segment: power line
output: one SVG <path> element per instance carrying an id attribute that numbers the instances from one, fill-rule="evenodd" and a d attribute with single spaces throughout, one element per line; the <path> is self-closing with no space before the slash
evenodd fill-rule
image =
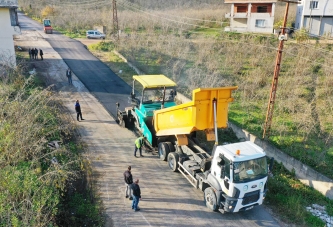
<path id="1" fill-rule="evenodd" d="M 172 16 L 185 19 L 190 20 L 194 20 L 207 22 L 211 22 L 218 23 L 216 22 L 223 23 L 228 23 L 230 22 L 217 21 L 200 19 L 196 18 L 192 18 L 188 17 L 179 16 L 172 14 Z M 136 4 L 128 2 L 128 1 L 124 0 L 124 2 L 126 1 L 128 4 L 136 8 L 143 8 L 143 10 L 149 11 L 149 9 L 147 8 L 142 7 Z M 164 15 L 169 16 L 170 14 L 163 13 L 160 11 L 158 11 L 158 13 Z"/>

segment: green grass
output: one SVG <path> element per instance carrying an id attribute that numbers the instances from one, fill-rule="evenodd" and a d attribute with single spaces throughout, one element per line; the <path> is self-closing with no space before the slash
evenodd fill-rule
<path id="1" fill-rule="evenodd" d="M 86 30 L 81 29 L 81 30 L 70 31 L 67 29 L 63 29 L 65 28 L 55 26 L 54 29 L 55 30 L 69 37 L 74 39 L 75 38 L 86 38 Z"/>
<path id="2" fill-rule="evenodd" d="M 0 179 L 0 226 L 102 226 L 103 220 L 101 213 L 102 209 L 91 189 L 77 185 L 76 191 L 80 192 L 80 196 L 70 196 L 73 189 L 72 183 L 81 180 L 85 180 L 85 173 L 89 167 L 81 156 L 85 149 L 81 142 L 76 139 L 73 125 L 63 115 L 61 105 L 49 90 L 44 90 L 45 85 L 40 76 L 22 76 L 27 74 L 28 68 L 19 65 L 15 71 L 8 71 L 9 79 L 4 82 L 0 80 L 0 86 L 3 90 L 0 94 L 0 100 L 6 100 L 6 105 L 2 106 L 0 130 Z M 76 220 L 68 225 L 61 225 L 65 220 L 63 214 L 70 214 L 74 207 L 81 210 L 70 217 Z M 48 142 L 53 140 L 62 141 L 61 148 L 54 150 L 47 146 Z M 51 161 L 55 158 L 57 160 L 56 164 Z M 21 61 L 24 65 L 24 56 Z"/>

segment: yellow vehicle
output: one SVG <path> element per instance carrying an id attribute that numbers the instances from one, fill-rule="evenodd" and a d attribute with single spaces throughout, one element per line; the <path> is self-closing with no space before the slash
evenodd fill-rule
<path id="1" fill-rule="evenodd" d="M 159 158 L 167 163 L 173 172 L 179 171 L 194 187 L 204 191 L 204 199 L 207 207 L 214 211 L 227 212 L 237 212 L 251 209 L 255 206 L 263 203 L 267 190 L 268 167 L 265 152 L 260 147 L 249 141 L 224 145 L 218 145 L 217 128 L 226 128 L 228 119 L 228 104 L 233 101 L 232 92 L 238 87 L 206 88 L 198 88 L 193 91 L 192 101 L 179 105 L 175 103 L 176 86 L 174 82 L 162 75 L 150 75 L 148 76 L 134 76 L 133 87 L 130 99 L 134 106 L 125 108 L 125 111 L 120 111 L 118 106 L 118 119 L 120 123 L 125 121 L 125 126 L 135 125 L 147 139 L 147 143 L 153 147 L 157 147 Z M 201 147 L 194 135 L 199 130 L 205 131 L 208 140 L 216 142 L 212 152 L 207 151 Z M 137 81 L 142 85 L 142 96 L 136 97 L 134 86 Z"/>

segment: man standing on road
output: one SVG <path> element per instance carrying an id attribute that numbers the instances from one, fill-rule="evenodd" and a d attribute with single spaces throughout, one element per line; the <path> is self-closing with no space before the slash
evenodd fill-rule
<path id="1" fill-rule="evenodd" d="M 30 47 L 28 51 L 29 55 L 29 58 L 31 61 L 32 57 L 32 51 Z"/>
<path id="2" fill-rule="evenodd" d="M 66 77 L 67 75 L 69 85 L 72 85 L 72 73 L 69 67 L 66 72 Z"/>
<path id="3" fill-rule="evenodd" d="M 35 59 L 38 59 L 38 49 L 36 48 L 34 49 Z"/>
<path id="4" fill-rule="evenodd" d="M 126 187 L 125 192 L 125 197 L 128 198 L 130 199 L 128 200 L 133 200 L 132 193 L 131 183 L 132 185 L 133 183 L 133 178 L 131 172 L 131 166 L 128 166 L 128 169 L 123 173 Z"/>
<path id="5" fill-rule="evenodd" d="M 136 179 L 134 183 L 130 186 L 132 186 L 133 194 L 132 209 L 134 209 L 134 211 L 138 211 L 140 210 L 139 206 L 138 208 L 139 200 L 141 200 L 141 193 L 139 185 L 139 179 Z"/>
<path id="6" fill-rule="evenodd" d="M 135 145 L 134 156 L 137 157 L 136 154 L 137 150 L 139 149 L 140 155 L 140 157 L 144 157 L 142 154 L 142 148 L 144 141 L 145 137 L 143 136 L 140 137 L 135 140 Z"/>
<path id="7" fill-rule="evenodd" d="M 41 48 L 39 51 L 41 59 L 42 61 L 43 59 L 43 52 Z"/>
<path id="8" fill-rule="evenodd" d="M 81 117 L 81 120 L 85 120 L 82 118 L 81 108 L 80 107 L 79 100 L 76 100 L 75 107 L 75 108 L 77 115 L 77 121 L 79 121 L 79 117 Z"/>

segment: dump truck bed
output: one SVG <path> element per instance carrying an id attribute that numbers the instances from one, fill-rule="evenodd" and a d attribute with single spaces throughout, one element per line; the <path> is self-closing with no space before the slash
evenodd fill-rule
<path id="1" fill-rule="evenodd" d="M 217 128 L 226 128 L 228 119 L 228 103 L 233 101 L 233 98 L 231 97 L 232 91 L 237 89 L 237 85 L 233 87 L 213 88 L 198 88 L 193 91 L 192 101 L 187 103 L 168 108 L 154 111 L 154 126 L 157 136 L 182 135 L 186 135 L 192 132 L 200 130 L 214 129 L 214 115 L 213 100 L 216 99 L 217 107 Z"/>

